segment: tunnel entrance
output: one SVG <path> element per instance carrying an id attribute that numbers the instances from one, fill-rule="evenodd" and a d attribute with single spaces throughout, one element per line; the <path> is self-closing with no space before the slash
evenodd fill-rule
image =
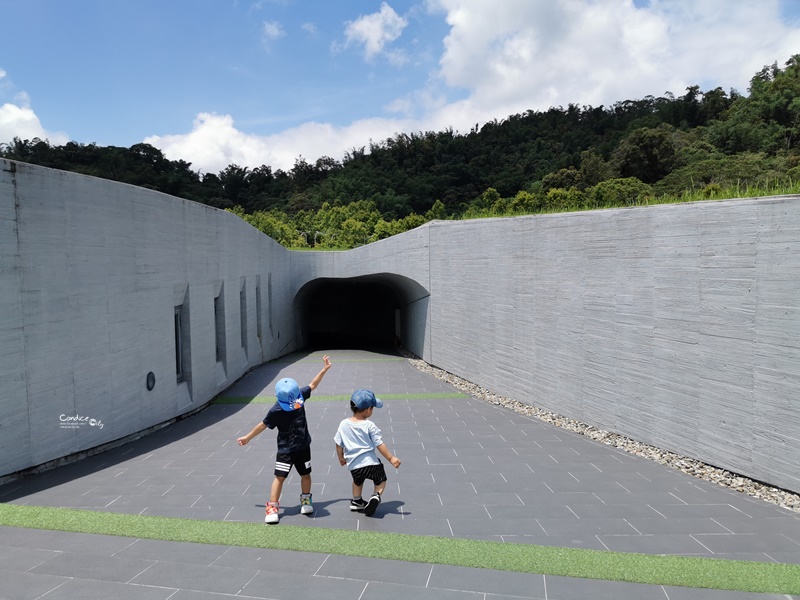
<path id="1" fill-rule="evenodd" d="M 307 349 L 353 348 L 385 351 L 396 348 L 403 343 L 404 319 L 408 319 L 408 306 L 424 298 L 427 306 L 428 293 L 417 283 L 405 277 L 389 274 L 377 274 L 353 278 L 320 278 L 307 283 L 298 293 L 295 299 L 296 314 L 299 328 Z"/>

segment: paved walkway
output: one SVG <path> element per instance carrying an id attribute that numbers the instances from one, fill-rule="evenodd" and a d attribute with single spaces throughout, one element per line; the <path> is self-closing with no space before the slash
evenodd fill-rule
<path id="1" fill-rule="evenodd" d="M 544 423 L 468 397 L 410 365 L 405 359 L 363 351 L 331 351 L 333 366 L 307 406 L 312 431 L 314 516 L 299 515 L 299 481 L 294 473 L 284 486 L 281 524 L 400 533 L 577 548 L 791 563 L 800 563 L 800 515 L 714 485 Z M 0 599 L 71 598 L 162 599 L 183 600 L 246 598 L 353 600 L 416 598 L 430 600 L 529 598 L 556 600 L 612 598 L 668 600 L 778 598 L 782 596 L 625 583 L 321 554 L 184 543 L 0 526 Z M 0 502 L 224 521 L 261 522 L 274 463 L 275 433 L 268 431 L 243 448 L 234 441 L 263 418 L 276 380 L 287 375 L 306 385 L 321 368 L 321 353 L 294 355 L 256 369 L 222 394 L 227 398 L 263 398 L 265 403 L 217 404 L 158 432 L 96 456 L 0 487 Z M 359 386 L 372 389 L 387 402 L 372 418 L 382 428 L 388 447 L 404 461 L 399 471 L 388 467 L 389 482 L 382 504 L 373 519 L 349 511 L 350 478 L 336 459 L 332 438 L 339 421 L 348 415 L 347 402 L 324 397 L 349 394 Z"/>

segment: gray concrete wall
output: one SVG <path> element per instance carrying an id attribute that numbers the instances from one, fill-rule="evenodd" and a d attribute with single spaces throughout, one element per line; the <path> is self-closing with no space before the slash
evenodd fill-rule
<path id="1" fill-rule="evenodd" d="M 0 476 L 126 437 L 199 407 L 235 381 L 250 368 L 295 348 L 289 252 L 232 214 L 132 186 L 19 163 L 0 161 Z M 185 378 L 177 382 L 174 310 L 184 304 Z M 222 295 L 225 336 L 218 361 L 214 298 Z M 148 372 L 155 374 L 156 385 L 150 392 L 145 385 Z M 244 306 L 245 338 L 241 335 Z"/>
<path id="2" fill-rule="evenodd" d="M 431 340 L 425 359 L 441 368 L 507 396 L 794 491 L 800 491 L 800 225 L 800 202 L 796 197 L 671 205 L 495 220 L 430 224 Z"/>
<path id="3" fill-rule="evenodd" d="M 309 277 L 354 277 L 379 272 L 400 273 L 417 280 L 431 295 L 406 306 L 407 330 L 424 333 L 404 338 L 405 345 L 432 364 L 503 395 L 790 490 L 800 491 L 800 302 L 800 200 L 794 196 L 763 199 L 695 203 L 501 219 L 432 223 L 411 232 L 345 253 L 313 258 L 315 270 L 295 284 L 300 286 Z"/>
<path id="4" fill-rule="evenodd" d="M 800 490 L 800 200 L 791 197 L 672 205 L 502 219 L 431 223 L 416 230 L 346 253 L 288 252 L 229 213 L 125 185 L 4 161 L 0 173 L 0 475 L 120 438 L 206 403 L 252 366 L 302 346 L 303 332 L 295 311 L 305 285 L 319 278 L 380 277 L 390 281 L 403 301 L 403 342 L 432 364 L 502 394 L 789 490 Z M 174 305 L 188 303 L 191 337 L 190 384 L 178 384 L 175 377 Z M 214 298 L 221 289 L 225 300 L 225 368 L 216 362 Z M 103 420 L 104 429 L 82 424 L 66 431 L 59 420 L 62 414 Z M 245 288 L 247 353 L 241 346 L 240 289 Z M 261 295 L 261 339 L 257 336 L 256 284 Z M 153 370 L 158 382 L 152 393 L 145 389 L 145 376 Z"/>

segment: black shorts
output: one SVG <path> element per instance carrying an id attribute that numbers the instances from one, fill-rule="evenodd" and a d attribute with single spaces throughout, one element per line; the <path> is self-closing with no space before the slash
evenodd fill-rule
<path id="1" fill-rule="evenodd" d="M 302 476 L 311 473 L 311 454 L 310 447 L 294 453 L 278 453 L 276 456 L 276 462 L 274 475 L 280 477 L 287 477 L 291 470 L 292 466 L 294 466 L 298 474 Z"/>
<path id="2" fill-rule="evenodd" d="M 370 465 L 356 469 L 351 472 L 354 484 L 358 486 L 363 485 L 364 481 L 368 479 L 377 485 L 388 480 L 387 479 L 383 463 L 380 463 L 376 465 Z"/>

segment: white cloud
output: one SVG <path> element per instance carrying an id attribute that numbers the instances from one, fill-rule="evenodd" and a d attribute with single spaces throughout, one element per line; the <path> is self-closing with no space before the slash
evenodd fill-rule
<path id="1" fill-rule="evenodd" d="M 266 41 L 273 41 L 284 37 L 286 34 L 281 24 L 276 21 L 265 21 L 262 26 L 262 33 Z"/>
<path id="2" fill-rule="evenodd" d="M 377 142 L 414 125 L 410 122 L 404 122 L 386 119 L 370 119 L 359 121 L 347 127 L 337 127 L 327 124 L 310 122 L 271 136 L 256 136 L 245 133 L 235 128 L 233 118 L 229 115 L 202 113 L 194 121 L 192 131 L 187 134 L 148 137 L 143 141 L 160 149 L 168 159 L 175 160 L 181 159 L 191 163 L 193 170 L 216 173 L 231 164 L 254 168 L 265 164 L 275 169 L 290 170 L 298 157 L 302 156 L 311 164 L 323 155 L 340 160 L 350 150 L 367 146 L 371 138 Z"/>
<path id="3" fill-rule="evenodd" d="M 440 60 L 440 79 L 447 87 L 468 89 L 469 98 L 447 109 L 498 118 L 530 109 L 542 110 L 571 103 L 596 106 L 673 91 L 678 96 L 690 85 L 710 86 L 735 87 L 742 93 L 751 75 L 780 56 L 785 60 L 800 48 L 800 31 L 781 24 L 778 0 L 766 0 L 756 5 L 744 0 L 651 0 L 649 7 L 637 8 L 631 0 L 555 0 L 547 3 L 524 0 L 485 1 L 433 0 L 428 4 L 445 12 L 450 31 L 445 40 L 445 50 Z"/>
<path id="4" fill-rule="evenodd" d="M 407 20 L 397 14 L 386 2 L 382 2 L 379 12 L 363 16 L 352 22 L 348 22 L 345 31 L 346 45 L 353 43 L 361 44 L 364 48 L 365 58 L 369 60 L 382 53 L 386 45 L 398 39 L 407 25 Z"/>
<path id="5" fill-rule="evenodd" d="M 0 143 L 9 143 L 16 137 L 25 140 L 30 140 L 37 138 L 48 141 L 53 145 L 63 145 L 69 141 L 68 136 L 62 132 L 49 132 L 42 125 L 36 114 L 29 106 L 6 103 L 0 106 Z"/>
<path id="6" fill-rule="evenodd" d="M 49 141 L 52 145 L 61 145 L 70 140 L 63 132 L 51 132 L 46 130 L 31 107 L 29 95 L 25 91 L 13 92 L 13 83 L 8 79 L 6 71 L 0 67 L 0 91 L 4 96 L 6 92 L 13 94 L 13 102 L 7 102 L 0 105 L 0 144 L 10 142 L 16 137 L 26 141 L 36 138 Z"/>

